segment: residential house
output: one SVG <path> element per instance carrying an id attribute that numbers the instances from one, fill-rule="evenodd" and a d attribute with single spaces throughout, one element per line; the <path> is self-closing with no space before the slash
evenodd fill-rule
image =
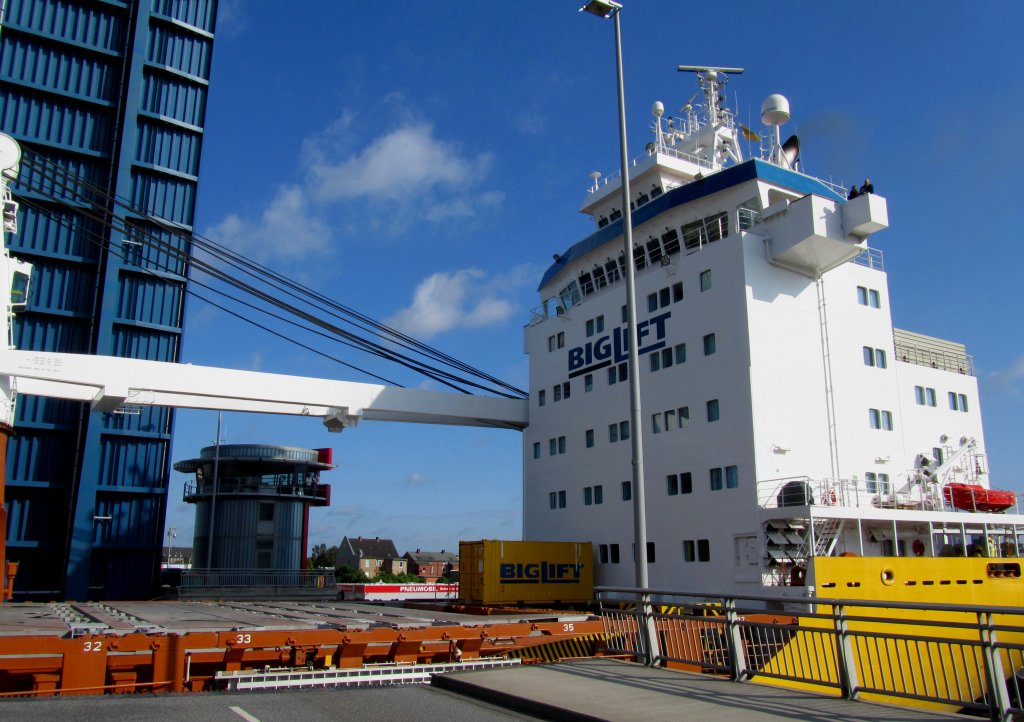
<path id="1" fill-rule="evenodd" d="M 443 550 L 439 552 L 428 552 L 417 549 L 413 552 L 407 552 L 404 556 L 408 561 L 410 573 L 414 574 L 422 578 L 424 582 L 435 583 L 441 576 L 450 579 L 457 578 L 459 567 L 459 555 Z"/>
<path id="2" fill-rule="evenodd" d="M 383 539 L 379 537 L 369 538 L 358 537 L 352 538 L 345 536 L 339 545 L 335 562 L 337 566 L 346 566 L 363 571 L 369 578 L 373 578 L 384 572 L 399 574 L 407 573 L 407 561 L 399 556 L 394 543 L 391 539 Z"/>

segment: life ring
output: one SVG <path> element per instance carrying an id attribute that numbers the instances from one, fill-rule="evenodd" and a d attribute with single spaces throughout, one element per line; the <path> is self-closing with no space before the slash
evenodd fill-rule
<path id="1" fill-rule="evenodd" d="M 823 495 L 823 501 L 826 506 L 835 506 L 837 502 L 837 497 L 834 489 L 828 489 Z"/>
<path id="2" fill-rule="evenodd" d="M 919 557 L 923 555 L 925 550 L 925 546 L 922 540 L 916 538 L 913 542 L 912 547 L 914 554 Z"/>

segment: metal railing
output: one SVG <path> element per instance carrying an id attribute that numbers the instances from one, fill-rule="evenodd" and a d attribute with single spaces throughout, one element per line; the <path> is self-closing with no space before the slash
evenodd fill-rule
<path id="1" fill-rule="evenodd" d="M 182 573 L 180 587 L 188 589 L 211 588 L 272 588 L 277 587 L 315 589 L 336 589 L 335 570 L 272 570 L 239 569 L 235 570 L 192 570 Z"/>
<path id="2" fill-rule="evenodd" d="M 218 479 L 216 487 L 217 494 L 266 495 L 278 496 L 282 495 L 306 497 L 316 500 L 325 500 L 329 492 L 326 484 L 295 482 L 287 476 L 279 483 L 265 481 L 258 477 L 223 477 Z M 185 483 L 182 497 L 186 501 L 193 501 L 200 497 L 212 495 L 214 487 L 212 481 L 198 482 L 192 480 Z"/>
<path id="3" fill-rule="evenodd" d="M 989 715 L 992 719 L 1007 720 L 1024 713 L 1024 608 L 847 600 L 809 597 L 787 603 L 783 612 L 778 597 L 716 595 L 599 586 L 597 595 L 609 652 L 636 655 L 656 667 L 669 662 L 691 666 L 693 670 L 722 674 L 738 682 L 754 680 L 785 686 L 802 686 L 850 699 L 895 702 L 913 700 Z"/>

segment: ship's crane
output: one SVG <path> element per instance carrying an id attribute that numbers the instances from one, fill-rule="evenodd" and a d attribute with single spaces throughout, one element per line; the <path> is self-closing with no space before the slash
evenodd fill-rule
<path id="1" fill-rule="evenodd" d="M 3 336 L 0 342 L 0 453 L 0 461 L 6 457 L 6 441 L 12 430 L 17 393 L 89 402 L 93 410 L 110 413 L 124 406 L 160 406 L 320 417 L 328 431 L 339 432 L 366 420 L 491 427 L 523 430 L 527 425 L 528 401 L 295 376 L 116 357 L 15 350 L 13 346 L 12 315 L 26 305 L 32 265 L 11 257 L 7 250 L 6 233 L 16 231 L 17 206 L 7 189 L 7 181 L 17 177 L 21 150 L 14 138 L 0 133 L 0 194 L 3 200 L 3 243 L 0 252 L 0 313 Z M 0 561 L 5 561 L 7 520 L 4 499 L 5 473 L 0 463 Z M 2 590 L 9 590 L 6 563 L 2 571 Z"/>

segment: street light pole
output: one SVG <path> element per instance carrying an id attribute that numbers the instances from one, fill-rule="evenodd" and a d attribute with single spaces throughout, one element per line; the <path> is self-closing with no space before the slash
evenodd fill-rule
<path id="1" fill-rule="evenodd" d="M 627 334 L 630 417 L 632 483 L 632 495 L 634 515 L 634 540 L 635 584 L 640 591 L 649 587 L 643 449 L 642 420 L 635 285 L 628 155 L 620 20 L 619 15 L 623 5 L 611 0 L 590 0 L 580 10 L 605 18 L 612 17 L 614 25 L 619 121 L 620 163 L 624 257 L 626 282 Z M 642 592 L 639 607 L 643 614 L 643 625 L 647 654 L 647 664 L 652 664 L 659 655 L 658 638 L 650 612 L 650 595 Z"/>

